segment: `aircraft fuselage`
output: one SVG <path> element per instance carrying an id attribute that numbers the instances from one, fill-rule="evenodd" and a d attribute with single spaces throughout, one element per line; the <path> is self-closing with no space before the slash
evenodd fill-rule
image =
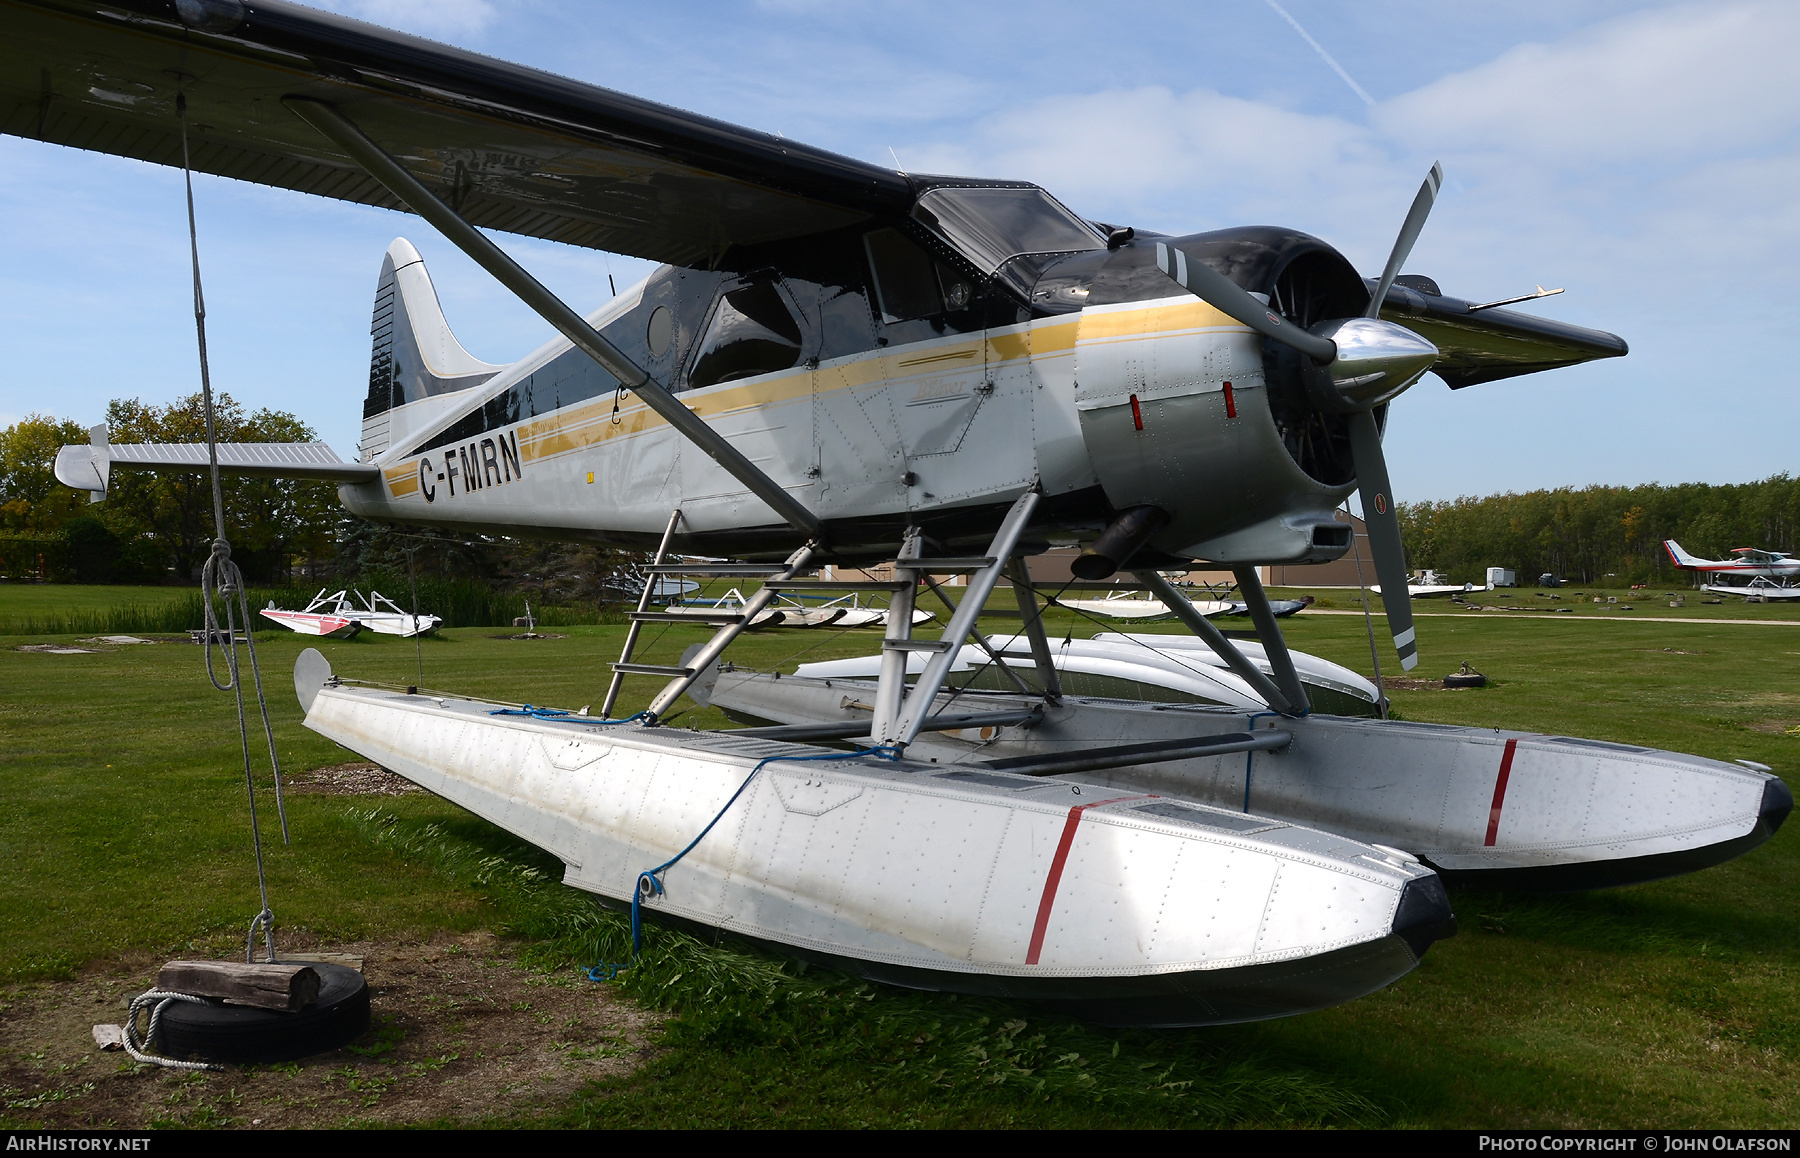
<path id="1" fill-rule="evenodd" d="M 1280 388 L 1278 357 L 1258 335 L 1158 275 L 1144 247 L 1050 255 L 1016 296 L 997 278 L 983 290 L 891 230 L 843 238 L 844 254 L 809 252 L 801 270 L 699 271 L 665 266 L 588 319 L 832 529 L 832 549 L 843 556 L 890 554 L 909 522 L 944 544 L 984 541 L 1014 498 L 1036 484 L 1046 496 L 1033 532 L 1045 539 L 1091 538 L 1121 509 L 1148 503 L 1175 512 L 1150 549 L 1175 558 L 1312 561 L 1337 557 L 1349 543 L 1331 513 L 1355 485 L 1326 417 L 1309 414 Z M 430 374 L 431 343 L 400 338 L 384 368 L 379 346 L 364 430 L 364 455 L 383 469 L 379 483 L 342 485 L 342 502 L 358 515 L 388 521 L 636 544 L 655 541 L 677 507 L 684 515 L 681 550 L 722 555 L 776 555 L 791 547 L 775 513 L 590 359 L 561 338 L 473 387 Z M 918 259 L 925 277 L 906 290 L 878 263 L 895 251 Z M 1274 245 L 1317 258 L 1322 242 L 1270 230 Z"/>

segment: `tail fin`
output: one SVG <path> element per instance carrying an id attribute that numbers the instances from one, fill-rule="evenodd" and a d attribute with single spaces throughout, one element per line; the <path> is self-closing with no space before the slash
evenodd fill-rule
<path id="1" fill-rule="evenodd" d="M 386 450 L 438 412 L 438 407 L 415 407 L 411 404 L 479 386 L 505 367 L 484 362 L 467 353 L 450 330 L 421 256 L 408 240 L 398 238 L 390 245 L 383 260 L 371 325 L 373 340 L 369 388 L 364 407 L 362 452 L 365 462 Z"/>
<path id="2" fill-rule="evenodd" d="M 1684 568 L 1695 568 L 1704 565 L 1709 560 L 1700 559 L 1688 553 L 1674 539 L 1664 541 L 1665 548 L 1676 566 Z"/>

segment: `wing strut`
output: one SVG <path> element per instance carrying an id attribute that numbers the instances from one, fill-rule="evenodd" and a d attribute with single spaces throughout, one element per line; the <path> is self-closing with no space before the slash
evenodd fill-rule
<path id="1" fill-rule="evenodd" d="M 333 107 L 314 101 L 291 97 L 284 102 L 293 113 L 335 144 L 405 205 L 426 220 L 574 344 L 637 395 L 661 417 L 775 511 L 778 516 L 798 529 L 808 540 L 820 541 L 823 531 L 817 518 L 594 328 L 589 323 L 423 185 Z"/>

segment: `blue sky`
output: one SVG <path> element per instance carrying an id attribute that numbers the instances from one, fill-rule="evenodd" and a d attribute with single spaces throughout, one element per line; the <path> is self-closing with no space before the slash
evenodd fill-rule
<path id="1" fill-rule="evenodd" d="M 1408 267 L 1475 301 L 1566 285 L 1567 294 L 1525 308 L 1627 337 L 1629 358 L 1451 392 L 1429 378 L 1395 405 L 1387 449 L 1397 496 L 1412 500 L 1588 483 L 1743 481 L 1795 469 L 1800 396 L 1785 345 L 1795 332 L 1800 285 L 1792 272 L 1800 233 L 1800 5 L 1784 3 L 1649 4 L 1586 0 L 1475 5 L 1403 0 L 1283 0 L 1281 6 L 1351 79 L 1348 83 L 1267 0 L 1093 4 L 864 3 L 859 0 L 611 5 L 499 0 L 341 0 L 335 10 L 886 164 L 893 153 L 907 169 L 1037 180 L 1085 215 L 1174 233 L 1257 222 L 1298 226 L 1334 243 L 1367 274 L 1377 273 L 1414 190 L 1434 158 L 1444 162 L 1447 186 Z M 0 137 L 1 424 L 35 410 L 92 424 L 113 396 L 162 402 L 197 389 L 179 172 Z M 499 363 L 527 354 L 550 331 L 417 219 L 203 176 L 197 192 L 215 383 L 245 403 L 294 411 L 346 456 L 353 455 L 366 379 L 369 304 L 386 242 L 404 234 L 425 254 L 452 326 L 475 355 Z M 575 305 L 589 309 L 647 268 L 632 260 L 503 236 L 497 239 Z"/>

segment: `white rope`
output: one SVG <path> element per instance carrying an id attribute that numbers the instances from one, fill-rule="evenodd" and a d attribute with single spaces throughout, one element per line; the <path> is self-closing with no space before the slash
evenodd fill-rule
<path id="1" fill-rule="evenodd" d="M 152 1048 L 157 1036 L 163 1011 L 171 1004 L 178 1001 L 206 1005 L 204 999 L 188 994 L 152 988 L 132 1000 L 124 1027 L 124 1049 L 136 1061 L 166 1068 L 195 1071 L 221 1071 L 224 1067 L 211 1063 L 183 1061 L 146 1052 Z M 150 1008 L 148 1028 L 140 1039 L 137 1032 L 139 1014 L 146 1008 Z"/>
<path id="2" fill-rule="evenodd" d="M 277 751 L 254 643 L 253 629 L 241 572 L 230 557 L 230 544 L 226 541 L 213 399 L 206 342 L 205 317 L 189 151 L 186 97 L 178 93 L 177 108 L 181 134 L 195 314 L 216 536 L 201 575 L 204 610 L 204 659 L 209 679 L 218 690 L 234 691 L 248 796 L 261 909 L 251 924 L 245 961 L 253 960 L 256 931 L 262 929 L 269 962 L 276 961 L 272 940 L 274 918 L 269 901 L 251 761 L 243 691 L 238 662 L 236 632 L 240 616 L 273 771 L 276 800 L 284 843 L 290 843 Z M 214 667 L 213 647 L 223 647 L 227 662 L 228 680 L 222 684 Z M 224 604 L 223 629 L 215 604 L 215 595 Z"/>

